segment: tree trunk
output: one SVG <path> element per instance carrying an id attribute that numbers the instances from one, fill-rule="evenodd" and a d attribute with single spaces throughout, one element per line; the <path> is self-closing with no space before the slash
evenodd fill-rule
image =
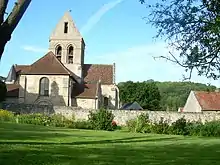
<path id="1" fill-rule="evenodd" d="M 5 46 L 7 43 L 11 38 L 11 36 L 14 30 L 17 26 L 22 17 L 30 4 L 32 0 L 17 0 L 14 7 L 9 15 L 6 20 L 1 22 L 0 23 L 0 61 L 3 54 Z M 7 3 L 8 5 L 8 0 L 0 0 L 0 22 L 3 14 L 4 15 L 6 9 Z"/>
<path id="2" fill-rule="evenodd" d="M 2 56 L 2 54 L 3 54 L 6 43 L 4 41 L 0 41 L 0 60 Z"/>

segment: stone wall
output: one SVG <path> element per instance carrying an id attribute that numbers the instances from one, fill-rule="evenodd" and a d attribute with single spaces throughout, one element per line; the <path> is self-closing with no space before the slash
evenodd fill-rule
<path id="1" fill-rule="evenodd" d="M 154 111 L 139 111 L 119 110 L 111 110 L 115 116 L 114 120 L 116 121 L 118 125 L 125 125 L 127 120 L 133 119 L 142 114 L 147 114 L 149 115 L 149 119 L 154 122 L 158 122 L 162 118 L 170 123 L 174 122 L 184 116 L 186 120 L 191 121 L 197 121 L 201 120 L 202 122 L 215 120 L 219 120 L 220 118 L 220 113 L 215 112 L 197 113 L 180 113 L 176 112 Z M 68 118 L 72 118 L 72 116 L 74 116 L 76 120 L 87 120 L 88 118 L 89 112 L 91 111 L 95 112 L 97 110 L 82 109 L 74 107 L 56 106 L 34 105 L 20 104 L 10 103 L 3 103 L 3 109 L 6 109 L 14 112 L 27 113 L 34 113 L 55 114 L 61 114 Z"/>

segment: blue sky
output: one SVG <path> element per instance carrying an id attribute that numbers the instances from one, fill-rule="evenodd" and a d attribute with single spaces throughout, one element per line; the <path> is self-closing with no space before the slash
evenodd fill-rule
<path id="1" fill-rule="evenodd" d="M 161 40 L 156 41 L 152 38 L 156 33 L 156 29 L 145 23 L 143 17 L 147 16 L 147 9 L 136 0 L 67 0 L 63 1 L 45 0 L 33 0 L 33 1 L 13 34 L 11 40 L 7 45 L 2 59 L 0 65 L 0 75 L 6 76 L 12 64 L 31 64 L 45 54 L 48 48 L 48 40 L 51 33 L 60 19 L 66 11 L 71 10 L 71 14 L 76 25 L 84 38 L 86 45 L 85 63 L 98 63 L 109 64 L 116 63 L 116 81 L 118 82 L 131 80 L 134 81 L 144 81 L 149 79 L 153 79 L 159 81 L 181 81 L 184 69 L 172 63 L 162 60 L 154 60 L 153 56 L 168 55 L 168 50 L 165 43 Z M 192 81 L 196 82 L 209 83 L 219 86 L 219 81 L 210 80 L 204 77 L 200 77 L 195 74 L 193 76 Z M 9 12 L 16 0 L 11 0 L 8 10 Z"/>

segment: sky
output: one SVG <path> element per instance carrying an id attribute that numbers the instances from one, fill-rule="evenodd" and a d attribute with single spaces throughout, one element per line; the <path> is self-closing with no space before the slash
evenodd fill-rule
<path id="1" fill-rule="evenodd" d="M 62 17 L 66 11 L 71 10 L 71 14 L 76 25 L 83 37 L 86 44 L 85 63 L 98 64 L 116 64 L 116 82 L 133 81 L 144 81 L 151 79 L 158 81 L 183 81 L 184 69 L 177 65 L 163 59 L 154 59 L 154 57 L 168 55 L 169 51 L 166 44 L 163 40 L 154 40 L 153 38 L 156 34 L 156 29 L 144 21 L 143 17 L 147 16 L 148 12 L 144 5 L 140 4 L 138 0 L 65 0 L 61 1 L 47 0 L 33 0 L 19 24 L 13 33 L 12 38 L 5 48 L 4 54 L 0 63 L 0 76 L 7 76 L 8 72 L 13 64 L 31 64 L 46 54 L 48 50 L 49 41 L 49 37 L 58 22 Z M 220 82 L 198 76 L 194 71 L 191 81 L 196 82 L 209 83 L 220 87 Z M 14 4 L 15 0 L 11 0 L 7 12 L 10 12 Z"/>

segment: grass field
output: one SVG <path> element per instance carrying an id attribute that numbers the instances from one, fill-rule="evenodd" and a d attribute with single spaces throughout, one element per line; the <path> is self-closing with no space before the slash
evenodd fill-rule
<path id="1" fill-rule="evenodd" d="M 38 126 L 9 124 L 0 124 L 0 165 L 96 165 L 132 165 L 130 164 L 139 165 L 207 165 L 220 164 L 220 139 L 214 138 L 188 137 L 164 135 L 157 135 L 137 134 L 117 131 L 115 132 L 76 130 L 57 128 L 51 128 Z"/>

